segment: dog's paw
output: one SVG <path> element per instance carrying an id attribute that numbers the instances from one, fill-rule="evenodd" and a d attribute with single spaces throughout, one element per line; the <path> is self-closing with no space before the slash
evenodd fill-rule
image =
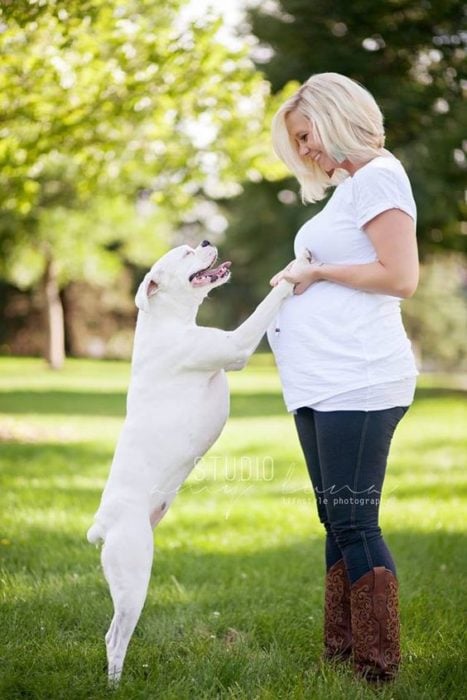
<path id="1" fill-rule="evenodd" d="M 293 295 L 294 287 L 294 285 L 290 282 L 284 279 L 283 279 L 276 285 L 275 289 L 279 289 L 282 294 L 283 298 Z"/>

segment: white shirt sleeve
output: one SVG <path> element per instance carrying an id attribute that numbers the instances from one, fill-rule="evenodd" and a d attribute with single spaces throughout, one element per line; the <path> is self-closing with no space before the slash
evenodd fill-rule
<path id="1" fill-rule="evenodd" d="M 396 208 L 406 212 L 416 223 L 416 206 L 408 178 L 404 170 L 399 173 L 392 168 L 381 164 L 374 167 L 368 167 L 358 170 L 353 177 L 353 193 L 356 212 L 356 219 L 358 227 L 362 229 L 364 225 L 379 214 L 387 210 Z"/>

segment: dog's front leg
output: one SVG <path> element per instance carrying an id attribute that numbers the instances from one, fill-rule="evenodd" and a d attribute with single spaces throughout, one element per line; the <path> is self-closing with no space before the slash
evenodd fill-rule
<path id="1" fill-rule="evenodd" d="M 243 368 L 276 315 L 283 300 L 293 292 L 293 285 L 283 279 L 267 296 L 259 305 L 250 317 L 234 331 L 223 331 L 219 329 L 196 327 L 196 332 L 187 341 L 187 351 L 179 363 L 181 367 L 188 370 L 198 370 L 214 371 L 222 369 L 238 370 Z"/>
<path id="2" fill-rule="evenodd" d="M 253 353 L 270 324 L 274 319 L 283 301 L 292 294 L 294 285 L 282 279 L 270 292 L 251 315 L 234 331 L 231 333 L 231 337 L 237 349 L 248 357 Z"/>

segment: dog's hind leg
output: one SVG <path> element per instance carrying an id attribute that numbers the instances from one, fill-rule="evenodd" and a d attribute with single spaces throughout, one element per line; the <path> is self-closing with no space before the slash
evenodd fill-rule
<path id="1" fill-rule="evenodd" d="M 141 613 L 146 597 L 151 571 L 154 547 L 152 529 L 148 518 L 139 516 L 137 520 L 122 520 L 107 534 L 102 552 L 102 563 L 105 576 L 109 586 L 114 608 L 114 616 L 105 638 L 107 653 L 109 682 L 115 684 L 119 682 L 128 645 Z"/>

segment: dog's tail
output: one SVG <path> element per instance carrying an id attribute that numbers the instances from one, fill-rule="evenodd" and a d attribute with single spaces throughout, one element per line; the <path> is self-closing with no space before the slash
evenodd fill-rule
<path id="1" fill-rule="evenodd" d="M 87 538 L 88 542 L 92 544 L 96 544 L 100 541 L 104 541 L 104 537 L 105 535 L 103 527 L 96 521 L 90 528 L 87 533 Z"/>

